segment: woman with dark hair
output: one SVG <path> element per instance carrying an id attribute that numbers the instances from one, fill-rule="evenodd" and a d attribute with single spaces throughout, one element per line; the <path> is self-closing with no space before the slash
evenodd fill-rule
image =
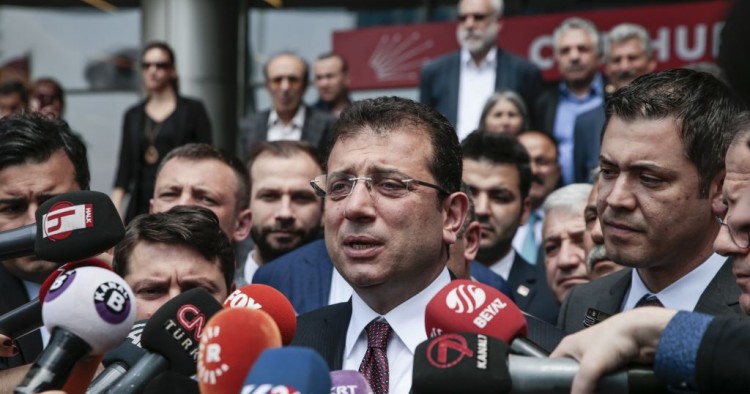
<path id="1" fill-rule="evenodd" d="M 501 90 L 492 94 L 485 104 L 480 119 L 479 129 L 487 130 L 491 132 L 508 133 L 516 135 L 522 131 L 527 130 L 529 122 L 526 107 L 520 95 L 512 90 Z"/>
<path id="2" fill-rule="evenodd" d="M 152 42 L 145 47 L 141 54 L 141 65 L 143 81 L 147 96 L 142 102 L 128 109 L 124 116 L 119 161 L 112 198 L 122 216 L 124 195 L 129 193 L 130 199 L 124 217 L 126 223 L 139 214 L 148 212 L 150 199 L 153 195 L 156 172 L 161 159 L 173 148 L 192 142 L 212 143 L 212 133 L 211 126 L 206 110 L 200 101 L 180 96 L 174 51 L 165 42 Z"/>

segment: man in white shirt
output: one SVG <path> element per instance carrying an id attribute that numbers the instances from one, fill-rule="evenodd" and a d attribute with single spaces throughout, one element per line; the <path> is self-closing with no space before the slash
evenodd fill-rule
<path id="1" fill-rule="evenodd" d="M 354 369 L 364 373 L 375 393 L 407 393 L 410 389 L 413 357 L 416 346 L 427 338 L 423 328 L 426 303 L 451 280 L 446 264 L 468 211 L 468 197 L 460 191 L 462 162 L 460 149 L 455 131 L 445 118 L 424 105 L 403 98 L 383 97 L 357 102 L 343 112 L 334 132 L 334 144 L 328 160 L 326 174 L 316 178 L 313 184 L 326 201 L 323 219 L 326 246 L 335 268 L 354 289 L 351 301 L 322 308 L 299 317 L 294 344 L 314 348 L 326 359 L 331 369 Z"/>

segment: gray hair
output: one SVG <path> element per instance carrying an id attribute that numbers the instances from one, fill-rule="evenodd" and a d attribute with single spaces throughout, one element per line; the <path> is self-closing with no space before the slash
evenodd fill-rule
<path id="1" fill-rule="evenodd" d="M 617 25 L 610 30 L 604 43 L 604 52 L 606 57 L 609 57 L 611 49 L 612 43 L 620 44 L 631 39 L 638 39 L 641 44 L 645 56 L 650 59 L 653 55 L 653 47 L 652 40 L 647 30 L 643 26 L 630 23 L 623 23 Z"/>
<path id="2" fill-rule="evenodd" d="M 583 212 L 593 185 L 586 183 L 577 183 L 571 184 L 556 190 L 547 197 L 543 204 L 543 209 L 546 217 L 552 210 L 564 210 L 573 213 L 583 213 Z"/>
<path id="3" fill-rule="evenodd" d="M 587 19 L 576 17 L 572 17 L 563 21 L 555 30 L 553 34 L 553 44 L 555 49 L 555 53 L 557 53 L 559 49 L 559 41 L 564 33 L 572 29 L 582 29 L 589 35 L 592 40 L 594 45 L 594 49 L 599 56 L 602 52 L 601 47 L 601 41 L 599 32 L 594 23 Z"/>
<path id="4" fill-rule="evenodd" d="M 503 12 L 504 6 L 503 0 L 490 0 L 490 5 L 492 9 L 494 14 L 498 16 L 502 16 Z M 459 0 L 459 5 L 462 1 L 464 0 Z"/>
<path id="5" fill-rule="evenodd" d="M 521 131 L 527 130 L 529 125 L 528 112 L 525 104 L 521 96 L 513 90 L 503 89 L 492 94 L 487 100 L 482 110 L 480 118 L 479 129 L 486 129 L 486 124 L 485 119 L 495 104 L 502 100 L 507 100 L 514 104 L 522 118 L 522 127 Z"/>

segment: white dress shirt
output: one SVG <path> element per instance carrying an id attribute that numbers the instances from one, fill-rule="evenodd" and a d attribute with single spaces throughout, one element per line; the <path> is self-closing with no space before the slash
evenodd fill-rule
<path id="1" fill-rule="evenodd" d="M 381 317 L 390 324 L 393 331 L 388 344 L 387 353 L 389 372 L 389 394 L 408 394 L 412 384 L 412 372 L 415 349 L 419 344 L 427 339 L 424 327 L 425 310 L 428 303 L 438 291 L 450 282 L 450 274 L 445 267 L 438 277 L 429 285 L 419 293 Z M 381 316 L 370 308 L 355 292 L 352 296 L 352 315 L 347 332 L 343 365 L 344 370 L 358 370 L 367 350 L 367 336 L 365 328 L 371 321 Z"/>
<path id="2" fill-rule="evenodd" d="M 353 293 L 353 289 L 349 284 L 337 270 L 334 266 L 332 274 L 330 291 L 329 292 L 329 299 L 328 304 L 330 305 L 334 304 L 348 301 L 351 297 Z"/>
<path id="3" fill-rule="evenodd" d="M 495 92 L 496 72 L 496 63 L 497 49 L 493 46 L 485 57 L 479 64 L 475 63 L 468 50 L 462 48 L 460 56 L 460 73 L 456 128 L 459 140 L 463 140 L 469 134 L 479 126 L 482 110 L 486 101 Z"/>
<path id="4" fill-rule="evenodd" d="M 302 137 L 302 130 L 305 120 L 305 109 L 304 105 L 300 105 L 295 115 L 288 124 L 284 124 L 275 110 L 271 110 L 268 121 L 268 126 L 267 141 L 288 140 L 294 140 L 299 141 Z"/>
<path id="5" fill-rule="evenodd" d="M 716 275 L 723 265 L 726 259 L 718 254 L 714 253 L 703 263 L 684 276 L 661 291 L 657 293 L 651 292 L 645 285 L 638 274 L 636 268 L 632 270 L 631 285 L 627 296 L 626 296 L 621 310 L 626 311 L 634 308 L 637 302 L 647 294 L 654 294 L 666 308 L 689 311 L 693 311 L 706 288 Z"/>
<path id="6" fill-rule="evenodd" d="M 512 246 L 511 249 L 506 255 L 496 262 L 489 267 L 492 271 L 499 275 L 507 281 L 509 276 L 516 253 Z"/>
<path id="7" fill-rule="evenodd" d="M 251 284 L 255 272 L 256 272 L 260 265 L 254 260 L 253 255 L 255 249 L 251 249 L 247 256 L 244 266 L 244 272 L 245 283 Z"/>

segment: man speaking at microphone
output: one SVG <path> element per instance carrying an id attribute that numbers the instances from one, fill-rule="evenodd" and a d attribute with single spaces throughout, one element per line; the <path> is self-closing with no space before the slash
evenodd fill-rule
<path id="1" fill-rule="evenodd" d="M 47 199 L 66 192 L 89 189 L 90 175 L 85 146 L 79 137 L 73 134 L 67 124 L 60 120 L 52 120 L 37 114 L 27 113 L 0 119 L 0 231 L 6 231 L 34 223 L 36 209 Z M 26 303 L 37 296 L 42 283 L 58 264 L 29 257 L 23 257 L 0 261 L 0 288 L 3 294 L 0 298 L 0 315 Z M 45 329 L 27 335 L 17 340 L 15 356 L 8 358 L 0 358 L 0 370 L 27 364 L 34 361 L 43 348 L 43 337 L 45 344 L 50 335 Z"/>
<path id="2" fill-rule="evenodd" d="M 349 302 L 332 305 L 300 316 L 293 344 L 314 348 L 325 358 L 332 370 L 360 370 L 376 393 L 407 393 L 410 388 L 414 352 L 418 344 L 425 340 L 424 317 L 427 302 L 451 280 L 446 265 L 459 231 L 468 212 L 468 197 L 460 191 L 462 168 L 461 149 L 454 129 L 444 117 L 426 106 L 407 99 L 392 97 L 382 97 L 358 102 L 345 110 L 334 127 L 333 146 L 328 159 L 326 174 L 315 178 L 313 184 L 326 203 L 323 218 L 326 246 L 335 267 L 355 291 Z"/>

